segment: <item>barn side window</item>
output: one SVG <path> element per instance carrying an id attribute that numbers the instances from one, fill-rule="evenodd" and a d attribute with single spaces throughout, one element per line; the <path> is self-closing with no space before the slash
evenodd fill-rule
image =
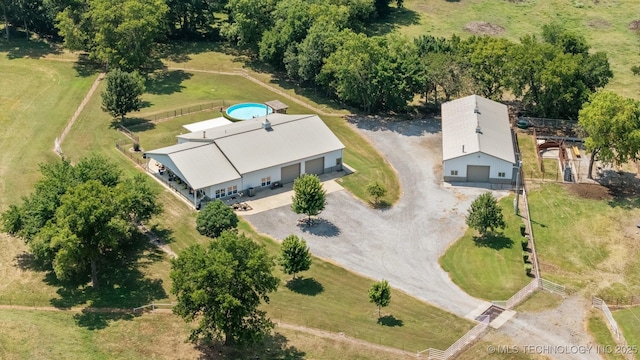
<path id="1" fill-rule="evenodd" d="M 451 170 L 451 174 L 452 176 L 456 176 L 458 175 L 458 171 L 456 170 Z"/>
<path id="2" fill-rule="evenodd" d="M 505 172 L 499 172 L 498 175 L 498 177 L 505 177 Z"/>
<path id="3" fill-rule="evenodd" d="M 261 181 L 261 185 L 263 186 L 267 186 L 271 184 L 271 178 L 270 176 L 268 177 L 262 178 Z"/>

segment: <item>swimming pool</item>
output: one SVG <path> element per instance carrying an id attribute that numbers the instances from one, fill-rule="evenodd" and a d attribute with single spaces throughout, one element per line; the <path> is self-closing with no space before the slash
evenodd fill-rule
<path id="1" fill-rule="evenodd" d="M 272 109 L 267 106 L 263 104 L 255 103 L 241 103 L 229 107 L 226 111 L 227 116 L 232 120 L 248 120 L 257 117 L 261 117 L 272 113 Z"/>

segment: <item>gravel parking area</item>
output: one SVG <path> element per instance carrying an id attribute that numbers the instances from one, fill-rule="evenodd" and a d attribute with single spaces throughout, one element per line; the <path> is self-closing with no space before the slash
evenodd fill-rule
<path id="1" fill-rule="evenodd" d="M 374 210 L 344 190 L 328 194 L 328 206 L 321 215 L 321 224 L 311 227 L 301 227 L 296 224 L 300 216 L 291 212 L 288 205 L 246 217 L 258 230 L 279 240 L 292 233 L 305 238 L 314 255 L 328 259 L 348 269 L 373 279 L 387 279 L 392 286 L 461 316 L 467 316 L 480 306 L 488 304 L 463 292 L 439 266 L 438 259 L 450 244 L 463 234 L 466 210 L 475 197 L 487 189 L 443 187 L 441 181 L 441 141 L 439 121 L 431 120 L 420 120 L 382 123 L 379 119 L 361 119 L 353 124 L 379 149 L 398 172 L 403 190 L 403 194 L 398 204 L 387 210 Z"/>

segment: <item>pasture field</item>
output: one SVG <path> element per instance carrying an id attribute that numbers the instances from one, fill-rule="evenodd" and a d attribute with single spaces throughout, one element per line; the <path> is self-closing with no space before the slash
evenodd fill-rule
<path id="1" fill-rule="evenodd" d="M 602 313 L 598 310 L 595 309 L 587 314 L 587 329 L 595 340 L 596 344 L 603 348 L 607 346 L 615 349 L 616 343 L 611 332 L 607 326 L 607 321 Z M 626 358 L 620 354 L 604 352 L 600 354 L 605 360 L 622 360 Z"/>
<path id="2" fill-rule="evenodd" d="M 477 231 L 469 228 L 462 237 L 451 246 L 440 259 L 440 263 L 443 269 L 448 272 L 454 282 L 470 295 L 487 300 L 506 300 L 529 283 L 531 279 L 527 277 L 524 269 L 523 252 L 521 242 L 520 226 L 522 219 L 513 213 L 513 194 L 499 200 L 499 206 L 502 210 L 506 226 L 503 232 L 492 235 L 483 240 L 479 239 Z"/>
<path id="3" fill-rule="evenodd" d="M 516 42 L 525 35 L 534 34 L 540 39 L 543 25 L 553 22 L 562 24 L 569 30 L 584 36 L 594 51 L 603 51 L 607 53 L 614 75 L 607 88 L 624 96 L 640 99 L 640 83 L 630 70 L 632 66 L 640 63 L 640 36 L 630 26 L 633 21 L 640 20 L 640 2 L 633 0 L 523 0 L 519 1 L 485 0 L 436 1 L 406 0 L 404 4 L 405 9 L 396 12 L 391 21 L 380 27 L 385 30 L 394 29 L 410 37 L 415 37 L 425 34 L 450 38 L 453 33 L 463 37 L 482 33 L 483 28 L 467 29 L 472 22 L 485 22 L 494 25 L 489 32 Z"/>

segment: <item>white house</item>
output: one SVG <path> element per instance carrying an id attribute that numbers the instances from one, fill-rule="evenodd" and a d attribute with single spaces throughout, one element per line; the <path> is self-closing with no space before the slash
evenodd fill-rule
<path id="1" fill-rule="evenodd" d="M 340 141 L 317 115 L 300 115 L 270 114 L 269 116 L 231 123 L 178 136 L 178 144 L 145 152 L 147 160 L 153 159 L 164 166 L 167 171 L 176 176 L 191 189 L 195 207 L 204 195 L 212 199 L 234 196 L 240 192 L 251 193 L 270 186 L 274 182 L 289 183 L 302 174 L 321 174 L 342 169 L 342 163 L 344 146 Z"/>
<path id="2" fill-rule="evenodd" d="M 513 137 L 509 123 L 508 109 L 506 105 L 476 95 L 472 95 L 442 104 L 442 136 L 443 158 L 443 176 L 445 182 L 511 183 L 515 177 L 517 171 Z"/>

